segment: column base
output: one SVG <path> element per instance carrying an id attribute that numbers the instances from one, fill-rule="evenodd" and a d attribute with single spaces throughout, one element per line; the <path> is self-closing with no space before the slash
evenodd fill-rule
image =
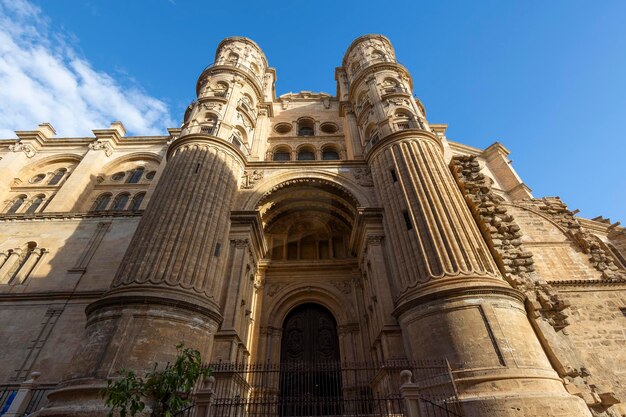
<path id="1" fill-rule="evenodd" d="M 120 295 L 99 300 L 87 307 L 88 317 L 84 335 L 63 383 L 48 395 L 49 405 L 38 412 L 36 416 L 107 416 L 111 410 L 104 405 L 102 391 L 107 385 L 107 380 L 117 377 L 120 369 L 132 370 L 141 377 L 156 366 L 160 369 L 175 360 L 177 354 L 176 345 L 180 343 L 200 351 L 202 359 L 206 360 L 210 357 L 213 339 L 218 326 L 215 314 L 202 314 L 202 308 L 176 300 L 164 299 L 162 303 L 157 295 L 146 295 L 140 298 L 134 295 L 127 297 Z M 150 416 L 150 411 L 146 410 L 141 415 Z"/>
<path id="2" fill-rule="evenodd" d="M 482 396 L 479 398 L 471 398 L 461 399 L 460 403 L 465 413 L 466 417 L 498 417 L 591 417 L 592 415 L 585 403 L 581 398 L 575 397 L 567 394 L 559 395 L 556 394 L 548 395 L 541 393 L 533 394 L 525 393 L 522 395 Z"/>

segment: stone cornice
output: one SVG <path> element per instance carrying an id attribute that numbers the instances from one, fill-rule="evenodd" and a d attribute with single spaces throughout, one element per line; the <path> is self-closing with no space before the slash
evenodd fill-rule
<path id="1" fill-rule="evenodd" d="M 370 163 L 372 159 L 381 149 L 394 143 L 405 139 L 424 140 L 432 142 L 439 147 L 442 153 L 444 152 L 443 146 L 440 138 L 428 131 L 420 129 L 408 129 L 394 132 L 380 139 L 367 153 L 365 158 L 368 163 Z"/>
<path id="2" fill-rule="evenodd" d="M 443 299 L 450 300 L 454 298 L 465 298 L 480 295 L 486 296 L 490 295 L 503 296 L 520 301 L 522 303 L 525 301 L 526 297 L 523 293 L 509 286 L 502 280 L 502 284 L 498 284 L 496 280 L 492 280 L 495 285 L 484 282 L 479 278 L 474 283 L 472 279 L 462 278 L 464 282 L 457 286 L 449 286 L 445 289 L 447 282 L 441 282 L 441 289 L 434 288 L 427 292 L 420 293 L 420 291 L 413 295 L 408 297 L 406 295 L 396 301 L 396 308 L 392 314 L 396 317 L 411 311 L 414 307 L 422 307 L 427 308 L 427 303 L 437 300 Z M 438 282 L 435 286 L 439 286 Z M 440 281 L 446 281 L 445 279 Z"/>
<path id="3" fill-rule="evenodd" d="M 101 218 L 117 218 L 140 217 L 143 215 L 144 210 L 137 210 L 135 211 L 115 211 L 93 212 L 63 212 L 43 213 L 25 214 L 27 213 L 15 214 L 5 214 L 7 213 L 0 214 L 0 222 L 5 221 L 11 221 L 44 220 L 67 219 Z"/>
<path id="4" fill-rule="evenodd" d="M 173 152 L 180 147 L 186 144 L 191 144 L 195 142 L 200 142 L 207 145 L 216 146 L 223 148 L 238 156 L 242 164 L 242 168 L 246 164 L 247 158 L 240 149 L 237 148 L 227 140 L 212 135 L 201 133 L 193 133 L 177 138 L 168 148 L 166 154 L 166 158 L 168 161 Z"/>
<path id="5" fill-rule="evenodd" d="M 579 279 L 577 280 L 552 280 L 548 281 L 549 284 L 556 287 L 611 287 L 615 290 L 615 287 L 626 290 L 626 280 L 601 280 L 591 279 L 589 280 Z"/>
<path id="6" fill-rule="evenodd" d="M 263 258 L 268 251 L 268 248 L 264 237 L 262 220 L 258 211 L 231 211 L 231 231 L 239 225 L 250 227 L 249 228 L 249 232 L 252 239 L 252 246 L 256 262 Z"/>
<path id="7" fill-rule="evenodd" d="M 167 294 L 159 295 L 147 295 L 130 292 L 119 291 L 115 293 L 109 291 L 108 295 L 92 303 L 86 307 L 85 312 L 88 316 L 105 307 L 116 307 L 125 308 L 132 305 L 158 305 L 191 311 L 201 314 L 216 321 L 216 322 L 221 323 L 223 319 L 217 308 L 213 306 L 209 307 L 210 304 L 207 299 L 206 305 L 201 305 L 180 298 L 168 296 Z"/>
<path id="8" fill-rule="evenodd" d="M 0 298 L 0 302 L 23 301 L 44 301 L 74 299 L 92 299 L 101 297 L 106 292 L 94 290 L 92 291 L 38 291 L 19 293 L 4 293 L 0 292 Z M 0 285 L 0 291 L 4 287 L 8 287 L 8 285 Z"/>
<path id="9" fill-rule="evenodd" d="M 409 88 L 412 92 L 413 88 L 413 84 L 411 76 L 407 69 L 401 64 L 397 62 L 389 61 L 383 61 L 374 63 L 360 70 L 358 74 L 350 83 L 350 91 L 348 95 L 348 99 L 353 102 L 355 98 L 354 93 L 359 89 L 354 86 L 358 86 L 367 76 L 379 71 L 386 70 L 399 70 L 404 73 L 407 78 L 409 82 Z"/>
<path id="10" fill-rule="evenodd" d="M 41 141 L 39 152 L 40 151 L 44 152 L 49 149 L 71 147 L 82 146 L 86 147 L 97 139 L 93 137 L 78 137 L 76 138 L 59 138 L 45 139 Z M 166 144 L 171 137 L 169 136 L 139 136 L 135 137 L 125 137 L 120 140 L 117 149 L 123 149 L 128 146 L 148 145 L 152 145 L 160 143 Z M 17 139 L 0 139 L 0 149 L 19 143 L 21 141 Z"/>
<path id="11" fill-rule="evenodd" d="M 241 67 L 228 64 L 213 64 L 215 65 L 210 65 L 204 69 L 198 79 L 196 87 L 196 95 L 200 96 L 200 88 L 204 79 L 209 76 L 215 73 L 226 73 L 237 74 L 242 76 L 251 82 L 250 83 L 257 95 L 257 99 L 263 100 L 264 95 L 263 86 L 258 78 L 252 74 L 250 70 L 244 67 Z"/>

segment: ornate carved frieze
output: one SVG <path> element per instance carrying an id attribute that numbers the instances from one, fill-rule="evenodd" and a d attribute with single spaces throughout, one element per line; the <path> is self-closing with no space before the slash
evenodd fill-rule
<path id="1" fill-rule="evenodd" d="M 104 151 L 106 156 L 108 157 L 112 155 L 113 151 L 112 147 L 111 147 L 110 143 L 104 141 L 100 141 L 98 140 L 89 144 L 89 149 L 96 151 L 98 150 L 102 150 Z"/>
<path id="2" fill-rule="evenodd" d="M 272 297 L 278 293 L 284 286 L 284 284 L 282 283 L 272 283 L 265 286 L 267 290 L 267 294 L 271 297 Z"/>
<path id="3" fill-rule="evenodd" d="M 31 145 L 19 142 L 9 146 L 8 149 L 13 152 L 24 152 L 27 157 L 30 158 L 34 157 L 36 155 L 36 151 L 35 150 Z"/>
<path id="4" fill-rule="evenodd" d="M 252 171 L 245 171 L 242 177 L 242 180 L 240 188 L 243 189 L 253 189 L 256 182 L 264 178 L 264 170 L 254 170 Z"/>
<path id="5" fill-rule="evenodd" d="M 332 284 L 340 291 L 345 294 L 350 294 L 352 291 L 352 285 L 350 281 L 348 280 L 343 280 L 339 281 L 333 281 Z"/>
<path id="6" fill-rule="evenodd" d="M 365 187 L 373 187 L 373 180 L 371 174 L 369 166 L 364 168 L 356 168 L 352 171 L 355 179 L 358 184 Z"/>

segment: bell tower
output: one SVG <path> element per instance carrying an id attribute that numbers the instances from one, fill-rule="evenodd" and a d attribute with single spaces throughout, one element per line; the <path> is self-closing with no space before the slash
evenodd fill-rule
<path id="1" fill-rule="evenodd" d="M 393 48 L 388 39 L 379 35 L 366 35 L 355 40 L 347 50 L 338 77 L 342 100 L 347 99 L 354 110 L 365 158 L 371 170 L 377 195 L 384 209 L 385 234 L 396 266 L 390 285 L 394 290 L 395 314 L 401 326 L 406 350 L 412 360 L 446 358 L 452 367 L 460 399 L 468 416 L 588 416 L 589 412 L 581 399 L 568 394 L 549 361 L 526 316 L 523 295 L 509 286 L 503 279 L 444 159 L 442 140 L 429 128 L 422 105 L 412 97 L 412 80 L 406 69 L 396 62 Z"/>
<path id="2" fill-rule="evenodd" d="M 50 402 L 43 415 L 104 415 L 108 412 L 102 406 L 100 391 L 119 368 L 135 370 L 139 375 L 152 368 L 155 363 L 165 364 L 176 356 L 175 345 L 180 342 L 199 350 L 203 358 L 210 358 L 215 335 L 226 314 L 222 303 L 226 280 L 225 266 L 228 255 L 231 210 L 253 141 L 259 104 L 265 101 L 266 60 L 258 45 L 245 38 L 228 38 L 220 43 L 214 63 L 203 71 L 197 83 L 197 99 L 187 108 L 180 136 L 174 139 L 167 149 L 167 165 L 137 228 L 111 286 L 102 298 L 86 307 L 87 323 L 81 344 L 72 361 L 72 367 L 60 389 L 50 394 Z M 91 410 L 84 405 L 92 403 L 98 410 Z"/>

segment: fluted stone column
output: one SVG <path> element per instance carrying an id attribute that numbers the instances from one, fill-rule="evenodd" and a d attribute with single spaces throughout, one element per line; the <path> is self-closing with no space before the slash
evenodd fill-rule
<path id="1" fill-rule="evenodd" d="M 415 360 L 445 359 L 450 363 L 461 403 L 467 417 L 520 416 L 569 417 L 590 415 L 583 401 L 568 394 L 542 348 L 527 318 L 522 294 L 512 288 L 503 280 L 462 195 L 444 159 L 442 142 L 428 127 L 421 109 L 410 94 L 412 87 L 408 70 L 396 62 L 390 41 L 381 35 L 366 35 L 354 41 L 347 51 L 340 72 L 348 74 L 350 99 L 355 107 L 357 98 L 366 95 L 372 106 L 359 115 L 363 130 L 377 129 L 378 139 L 366 138 L 366 160 L 370 166 L 376 191 L 384 210 L 385 238 L 395 265 L 390 285 L 394 292 L 395 314 L 400 324 L 408 356 Z M 383 52 L 385 61 L 371 61 L 368 57 Z M 385 87 L 390 81 L 399 87 L 390 93 Z"/>
<path id="2" fill-rule="evenodd" d="M 583 401 L 568 394 L 545 354 L 526 316 L 523 295 L 512 289 L 501 277 L 483 239 L 443 158 L 443 151 L 436 136 L 426 131 L 397 131 L 371 150 L 368 156 L 376 189 L 384 206 L 388 237 L 397 263 L 396 287 L 399 291 L 396 298 L 396 312 L 413 359 L 447 358 L 453 370 L 460 398 L 467 416 L 589 416 Z"/>
<path id="3" fill-rule="evenodd" d="M 219 301 L 224 282 L 224 266 L 227 253 L 230 212 L 238 181 L 243 171 L 244 156 L 224 141 L 208 135 L 188 135 L 175 141 L 169 148 L 166 167 L 109 290 L 104 297 L 88 306 L 86 331 L 62 388 L 50 395 L 50 407 L 41 415 L 99 415 L 105 413 L 99 393 L 108 378 L 121 368 L 136 370 L 140 374 L 154 367 L 155 362 L 164 365 L 175 357 L 177 344 L 182 342 L 200 351 L 203 358 L 209 358 L 214 335 L 223 317 Z M 90 403 L 95 409 L 89 410 Z"/>

